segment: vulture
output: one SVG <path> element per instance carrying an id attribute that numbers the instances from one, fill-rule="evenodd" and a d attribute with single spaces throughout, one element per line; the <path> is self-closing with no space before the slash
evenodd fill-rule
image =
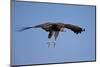
<path id="1" fill-rule="evenodd" d="M 52 37 L 53 35 L 54 37 L 54 41 L 52 42 L 48 42 L 49 46 L 48 44 L 48 48 L 50 45 L 50 43 L 54 43 L 54 47 L 55 45 L 55 43 L 57 38 L 59 34 L 59 32 L 64 32 L 65 27 L 66 28 L 69 29 L 75 33 L 76 34 L 78 34 L 86 30 L 76 25 L 71 24 L 59 23 L 46 22 L 46 23 L 41 24 L 33 26 L 27 27 L 25 27 L 19 30 L 20 32 L 28 29 L 35 28 L 40 28 L 46 31 L 47 32 L 49 32 L 48 37 L 49 41 Z"/>

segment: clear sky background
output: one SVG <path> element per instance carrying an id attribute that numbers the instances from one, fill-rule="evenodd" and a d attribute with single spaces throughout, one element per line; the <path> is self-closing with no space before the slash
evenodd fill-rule
<path id="1" fill-rule="evenodd" d="M 23 64 L 37 64 L 52 63 L 67 62 L 82 61 L 86 61 L 95 60 L 95 6 L 86 6 L 72 5 L 54 4 L 39 3 L 21 2 L 12 2 L 12 64 L 18 65 Z M 66 32 L 61 32 L 57 40 L 55 48 L 52 45 L 49 49 L 47 44 L 48 40 L 48 33 L 41 29 L 32 29 L 21 32 L 19 32 L 16 30 L 25 27 L 37 25 L 48 21 L 51 22 L 60 22 L 77 25 L 83 28 L 85 28 L 86 31 L 81 33 L 82 34 L 77 35 L 71 31 L 67 29 L 66 28 Z"/>

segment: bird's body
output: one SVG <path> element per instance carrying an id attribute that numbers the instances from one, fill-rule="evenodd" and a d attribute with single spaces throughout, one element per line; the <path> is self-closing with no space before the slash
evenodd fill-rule
<path id="1" fill-rule="evenodd" d="M 46 22 L 48 23 L 44 23 L 39 25 L 28 27 L 23 28 L 20 30 L 18 31 L 23 31 L 27 29 L 34 28 L 41 28 L 47 32 L 49 32 L 48 37 L 50 40 L 51 38 L 54 34 L 55 40 L 55 42 L 59 34 L 59 32 L 63 32 L 64 30 L 64 28 L 70 29 L 72 31 L 77 34 L 83 32 L 81 31 L 85 31 L 86 30 L 81 28 L 81 27 L 74 25 L 70 24 L 58 23 Z"/>
<path id="2" fill-rule="evenodd" d="M 62 27 L 63 29 L 64 27 L 65 26 L 61 24 L 63 23 L 45 23 L 42 25 L 42 29 L 43 29 L 48 32 L 53 31 L 60 31 Z"/>

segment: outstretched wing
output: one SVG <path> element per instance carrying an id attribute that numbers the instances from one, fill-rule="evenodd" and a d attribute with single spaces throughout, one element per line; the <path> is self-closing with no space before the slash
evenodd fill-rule
<path id="1" fill-rule="evenodd" d="M 85 31 L 85 29 L 83 29 L 80 27 L 75 25 L 69 24 L 64 24 L 64 27 L 69 29 L 73 31 L 73 32 L 77 34 L 83 32 L 81 31 Z"/>
<path id="2" fill-rule="evenodd" d="M 34 28 L 38 28 L 42 27 L 42 24 L 38 25 L 29 27 L 25 27 L 17 31 L 19 31 L 19 32 L 29 29 Z"/>

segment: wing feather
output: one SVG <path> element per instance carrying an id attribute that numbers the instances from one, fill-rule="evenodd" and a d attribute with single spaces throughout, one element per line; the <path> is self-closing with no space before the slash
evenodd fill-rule
<path id="1" fill-rule="evenodd" d="M 85 29 L 83 29 L 80 27 L 75 25 L 69 24 L 64 24 L 64 27 L 69 29 L 73 31 L 73 32 L 77 34 L 83 32 L 81 31 L 85 31 Z"/>
<path id="2" fill-rule="evenodd" d="M 34 28 L 38 28 L 42 27 L 42 24 L 38 25 L 29 27 L 24 27 L 21 29 L 17 31 L 21 32 L 28 29 Z"/>

